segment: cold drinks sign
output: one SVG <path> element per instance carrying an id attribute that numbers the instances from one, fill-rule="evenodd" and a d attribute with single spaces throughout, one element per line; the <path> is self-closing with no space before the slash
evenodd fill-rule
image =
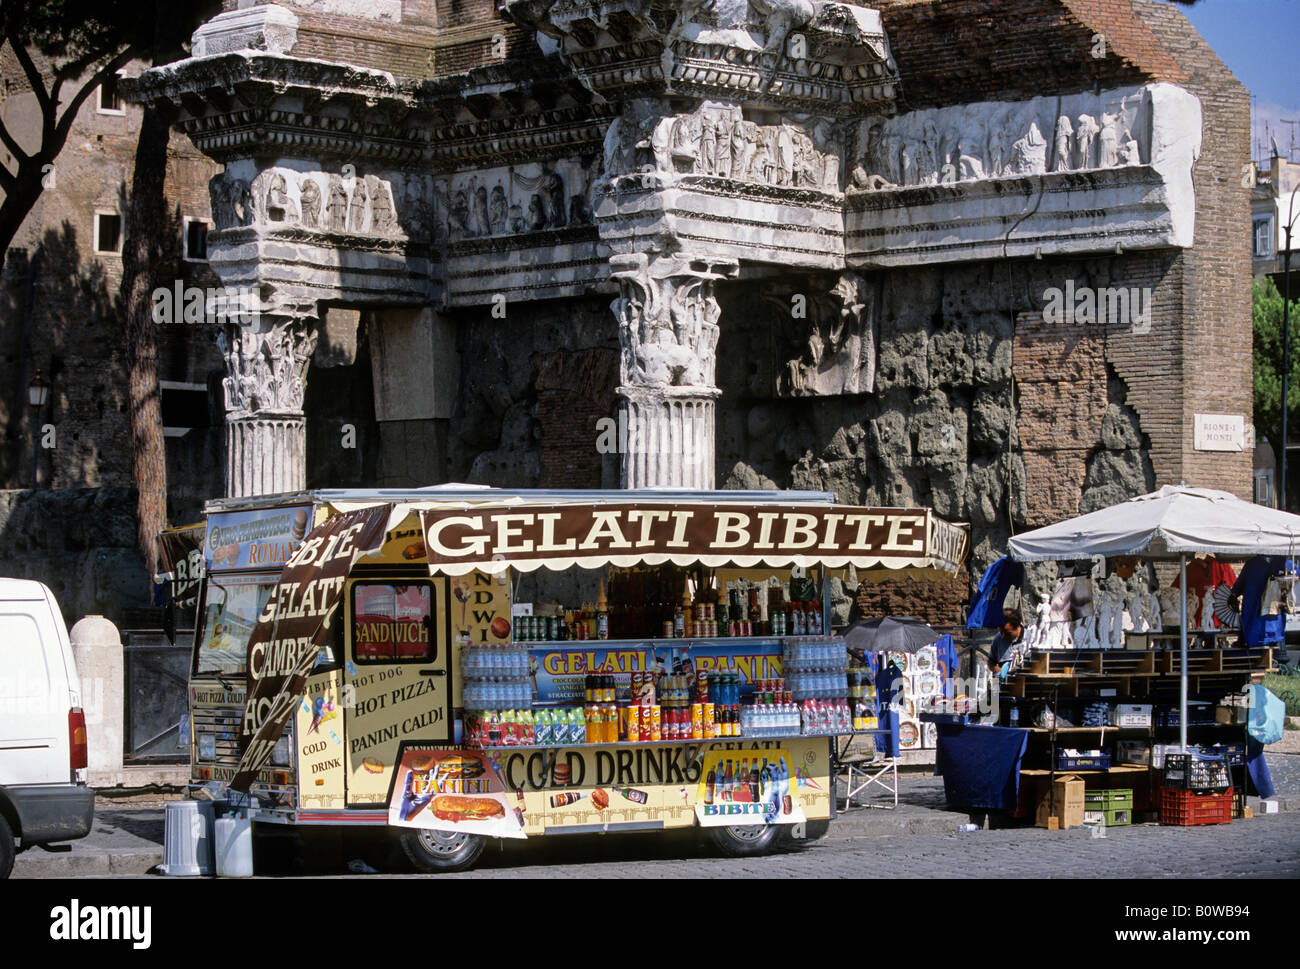
<path id="1" fill-rule="evenodd" d="M 428 510 L 421 512 L 430 571 L 458 575 L 477 569 L 498 573 L 509 566 L 527 572 L 543 566 L 553 569 L 660 563 L 751 566 L 761 564 L 776 567 L 820 562 L 830 567 L 929 567 L 955 573 L 965 552 L 966 532 L 923 509 L 885 509 L 829 505 L 765 505 L 612 503 L 591 505 L 511 506 Z"/>

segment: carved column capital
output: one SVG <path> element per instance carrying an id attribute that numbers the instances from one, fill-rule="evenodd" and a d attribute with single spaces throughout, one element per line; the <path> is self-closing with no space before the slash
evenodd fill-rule
<path id="1" fill-rule="evenodd" d="M 654 256 L 638 253 L 611 256 L 611 274 L 621 292 L 611 305 L 619 326 L 621 356 L 620 416 L 627 433 L 621 478 L 624 488 L 657 487 L 712 488 L 714 476 L 714 403 L 720 392 L 716 386 L 716 356 L 720 311 L 713 288 L 717 280 L 734 277 L 739 270 L 735 260 L 677 254 Z"/>
<path id="2" fill-rule="evenodd" d="M 236 327 L 232 333 L 218 335 L 218 344 L 226 360 L 227 374 L 223 381 L 225 407 L 228 420 L 272 414 L 301 416 L 307 369 L 318 338 L 315 320 L 289 318 L 264 318 L 257 328 Z"/>
<path id="3" fill-rule="evenodd" d="M 238 327 L 231 333 L 218 335 L 218 343 L 227 363 L 227 375 L 223 381 L 227 428 L 227 494 L 232 497 L 281 493 L 305 489 L 305 421 L 303 406 L 307 371 L 318 336 L 313 320 L 289 318 L 262 318 L 257 327 Z"/>
<path id="4" fill-rule="evenodd" d="M 713 290 L 716 280 L 734 277 L 739 269 L 735 260 L 682 255 L 651 257 L 643 253 L 611 256 L 611 275 L 620 288 L 620 295 L 610 304 L 619 325 L 621 351 L 621 381 L 624 386 L 695 388 L 704 391 L 715 391 L 716 355 L 720 310 Z"/>

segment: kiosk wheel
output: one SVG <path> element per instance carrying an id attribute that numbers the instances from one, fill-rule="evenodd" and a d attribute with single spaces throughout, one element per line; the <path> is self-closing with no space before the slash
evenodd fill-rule
<path id="1" fill-rule="evenodd" d="M 732 857 L 751 857 L 770 853 L 776 846 L 780 833 L 778 825 L 735 825 L 737 826 L 712 827 L 708 829 L 709 835 L 716 847 L 725 855 Z"/>
<path id="2" fill-rule="evenodd" d="M 486 838 L 476 835 L 428 829 L 403 829 L 399 835 L 399 842 L 406 856 L 418 870 L 428 873 L 461 871 L 472 867 L 485 849 Z"/>

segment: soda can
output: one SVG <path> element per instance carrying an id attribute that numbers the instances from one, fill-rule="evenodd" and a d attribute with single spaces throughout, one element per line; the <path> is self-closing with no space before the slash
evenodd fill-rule
<path id="1" fill-rule="evenodd" d="M 662 732 L 662 713 L 660 705 L 651 705 L 649 708 L 651 725 L 650 734 L 650 741 L 659 741 L 663 739 Z"/>
<path id="2" fill-rule="evenodd" d="M 704 705 L 701 703 L 694 703 L 691 708 L 691 737 L 694 739 L 701 739 L 704 735 Z"/>
<path id="3" fill-rule="evenodd" d="M 674 639 L 674 624 L 672 620 L 665 620 L 662 625 L 662 638 Z"/>

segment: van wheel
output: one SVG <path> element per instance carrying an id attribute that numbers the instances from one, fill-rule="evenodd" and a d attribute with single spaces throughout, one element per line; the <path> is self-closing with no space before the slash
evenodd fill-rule
<path id="1" fill-rule="evenodd" d="M 780 833 L 778 825 L 738 825 L 722 827 L 710 827 L 708 831 L 714 843 L 721 852 L 729 857 L 749 857 L 763 855 L 772 852 Z"/>
<path id="2" fill-rule="evenodd" d="M 418 870 L 428 873 L 460 871 L 472 867 L 482 853 L 486 845 L 486 839 L 482 836 L 428 829 L 403 829 L 399 835 L 399 841 L 406 856 Z"/>
<path id="3" fill-rule="evenodd" d="M 11 873 L 15 857 L 15 843 L 12 831 L 4 816 L 0 814 L 0 880 L 7 879 Z"/>

